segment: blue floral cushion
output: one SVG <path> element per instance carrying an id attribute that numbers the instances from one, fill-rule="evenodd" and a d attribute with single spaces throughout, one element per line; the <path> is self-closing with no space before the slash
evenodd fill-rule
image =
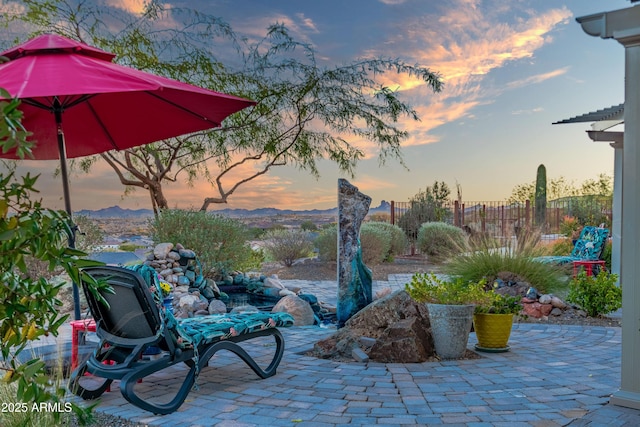
<path id="1" fill-rule="evenodd" d="M 126 267 L 139 273 L 147 283 L 162 317 L 175 345 L 181 348 L 213 343 L 217 341 L 240 335 L 270 328 L 293 326 L 294 318 L 288 313 L 244 313 L 201 316 L 185 319 L 176 319 L 171 312 L 163 306 L 158 274 L 152 267 L 142 264 Z"/>
<path id="2" fill-rule="evenodd" d="M 602 254 L 608 235 L 609 230 L 605 228 L 600 228 L 592 226 L 585 226 L 582 231 L 579 238 L 576 242 L 570 256 L 545 256 L 533 258 L 536 261 L 546 263 L 561 264 L 565 264 L 577 261 L 598 260 Z"/>

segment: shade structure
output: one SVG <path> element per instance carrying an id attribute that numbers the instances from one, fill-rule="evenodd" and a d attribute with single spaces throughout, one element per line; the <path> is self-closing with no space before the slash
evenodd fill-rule
<path id="1" fill-rule="evenodd" d="M 20 109 L 24 114 L 23 126 L 34 135 L 30 138 L 37 143 L 32 152 L 36 160 L 60 159 L 65 207 L 68 213 L 72 214 L 66 159 L 93 155 L 112 150 L 122 150 L 177 136 L 218 127 L 227 116 L 256 103 L 249 100 L 213 91 L 113 63 L 115 55 L 85 44 L 55 34 L 44 34 L 1 53 L 8 61 L 0 65 L 0 87 L 6 89 L 11 96 L 22 101 Z M 79 319 L 78 291 L 74 283 L 75 318 Z M 1 158 L 18 159 L 14 150 L 0 154 Z M 73 235 L 68 243 L 74 247 Z"/>

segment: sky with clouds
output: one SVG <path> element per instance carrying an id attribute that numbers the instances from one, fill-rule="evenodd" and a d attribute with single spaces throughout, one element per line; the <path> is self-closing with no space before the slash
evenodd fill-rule
<path id="1" fill-rule="evenodd" d="M 446 182 L 454 192 L 458 183 L 465 201 L 497 201 L 506 199 L 516 185 L 534 180 L 538 164 L 546 164 L 548 178 L 564 177 L 578 183 L 602 173 L 613 174 L 613 150 L 607 143 L 590 141 L 585 133 L 589 124 L 551 125 L 556 121 L 624 102 L 624 48 L 616 42 L 587 36 L 574 18 L 603 11 L 632 7 L 627 0 L 442 0 L 437 2 L 420 0 L 334 0 L 312 1 L 286 0 L 174 0 L 167 5 L 186 6 L 222 17 L 238 32 L 250 38 L 262 36 L 267 26 L 276 22 L 285 23 L 297 39 L 312 43 L 324 65 L 345 63 L 363 57 L 379 56 L 397 58 L 429 68 L 442 75 L 446 88 L 435 95 L 421 82 L 408 76 L 387 75 L 383 83 L 402 92 L 402 98 L 414 106 L 422 120 L 401 123 L 410 135 L 403 145 L 405 167 L 392 159 L 382 166 L 373 152 L 358 165 L 356 177 L 349 180 L 378 204 L 383 200 L 404 201 L 436 180 Z M 326 161 L 320 163 L 320 180 L 292 167 L 280 167 L 237 191 L 223 207 L 238 208 L 275 207 L 299 209 L 328 208 L 336 206 L 338 167 Z M 123 189 L 108 166 L 95 167 L 91 175 L 73 175 L 71 185 L 73 210 L 101 208 L 116 205 L 129 208 L 150 208 L 148 195 L 140 190 L 123 198 Z M 47 206 L 62 208 L 61 183 L 51 175 L 56 162 L 32 162 L 29 168 L 43 171 L 39 184 Z M 165 189 L 172 208 L 200 207 L 204 195 L 212 195 L 204 183 L 195 187 L 172 185 Z M 103 0 L 112 7 L 133 13 L 142 10 L 143 0 Z"/>

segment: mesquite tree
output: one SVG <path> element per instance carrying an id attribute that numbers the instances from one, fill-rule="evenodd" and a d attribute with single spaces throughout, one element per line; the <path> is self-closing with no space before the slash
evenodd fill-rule
<path id="1" fill-rule="evenodd" d="M 358 59 L 344 65 L 323 65 L 312 45 L 295 40 L 283 24 L 272 24 L 262 39 L 244 38 L 236 34 L 222 19 L 179 7 L 165 8 L 156 1 L 149 2 L 144 13 L 138 17 L 104 5 L 85 2 L 81 8 L 74 8 L 64 0 L 25 0 L 26 13 L 3 15 L 5 20 L 27 23 L 39 31 L 53 31 L 115 53 L 119 62 L 140 69 L 257 101 L 257 105 L 232 115 L 218 129 L 172 139 L 145 146 L 82 159 L 80 166 L 86 171 L 101 157 L 111 166 L 128 192 L 138 187 L 148 191 L 154 208 L 167 208 L 169 203 L 163 191 L 163 184 L 183 180 L 193 185 L 197 180 L 207 180 L 211 185 L 211 193 L 204 195 L 201 209 L 206 210 L 211 203 L 224 203 L 241 186 L 279 166 L 292 165 L 315 176 L 319 175 L 317 161 L 328 158 L 342 171 L 352 176 L 357 163 L 365 153 L 350 141 L 350 137 L 375 143 L 382 163 L 389 157 L 401 159 L 401 143 L 409 134 L 397 125 L 401 118 L 418 119 L 417 112 L 400 97 L 400 93 L 378 83 L 376 78 L 385 73 L 407 74 L 421 80 L 436 93 L 443 87 L 440 76 L 424 67 L 408 64 L 399 59 L 377 58 Z"/>

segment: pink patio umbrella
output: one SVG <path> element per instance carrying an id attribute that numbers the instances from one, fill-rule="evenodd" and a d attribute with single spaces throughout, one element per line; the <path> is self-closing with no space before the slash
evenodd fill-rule
<path id="1" fill-rule="evenodd" d="M 113 63 L 115 55 L 59 35 L 45 34 L 1 53 L 8 61 L 0 65 L 0 86 L 22 101 L 21 108 L 24 114 L 23 126 L 34 135 L 30 138 L 37 143 L 32 152 L 36 160 L 60 159 L 65 208 L 71 216 L 71 208 L 66 159 L 97 154 L 111 150 L 121 150 L 154 142 L 164 139 L 220 126 L 224 118 L 255 103 L 249 100 L 209 90 Z M 2 158 L 17 159 L 15 150 L 0 154 Z M 76 319 L 79 318 L 77 287 L 73 286 L 76 303 Z M 72 236 L 69 243 L 73 247 L 75 243 Z"/>

